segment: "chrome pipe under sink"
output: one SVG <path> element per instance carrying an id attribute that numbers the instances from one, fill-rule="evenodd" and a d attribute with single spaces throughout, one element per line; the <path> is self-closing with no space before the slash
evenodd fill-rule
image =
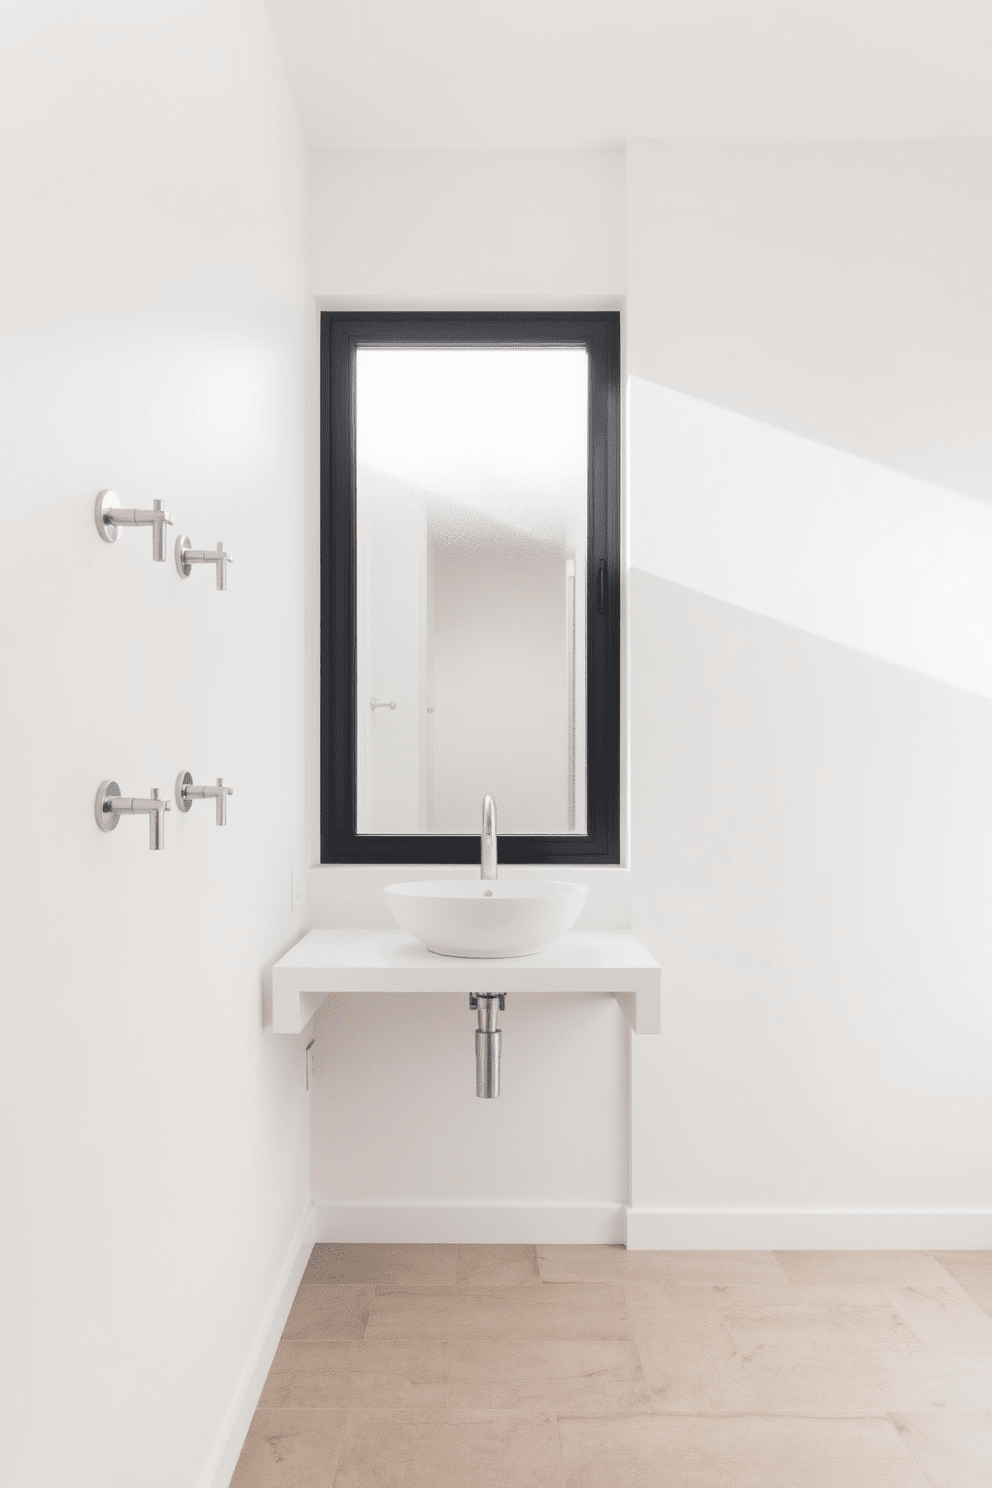
<path id="1" fill-rule="evenodd" d="M 475 1033 L 477 1098 L 497 1098 L 500 1094 L 501 1042 L 501 1031 L 497 1026 L 498 1011 L 505 1008 L 505 993 L 485 994 L 470 994 L 469 1007 L 478 1011 L 478 1028 Z"/>

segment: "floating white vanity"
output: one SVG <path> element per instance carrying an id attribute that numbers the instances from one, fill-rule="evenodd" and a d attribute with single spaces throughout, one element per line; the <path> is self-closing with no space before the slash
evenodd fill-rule
<path id="1" fill-rule="evenodd" d="M 581 993 L 615 997 L 635 1033 L 658 1034 L 661 1030 L 661 968 L 632 931 L 624 929 L 567 932 L 534 955 L 485 959 L 437 955 L 402 929 L 370 929 L 321 929 L 310 931 L 273 967 L 273 1032 L 299 1034 L 331 993 L 424 993 L 485 994 Z"/>

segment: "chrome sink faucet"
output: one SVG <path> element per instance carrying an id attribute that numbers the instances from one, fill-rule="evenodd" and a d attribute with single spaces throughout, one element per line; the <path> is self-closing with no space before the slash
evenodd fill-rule
<path id="1" fill-rule="evenodd" d="M 498 876 L 497 853 L 497 827 L 496 806 L 492 797 L 488 795 L 484 798 L 481 843 L 481 879 L 486 880 L 496 880 Z"/>

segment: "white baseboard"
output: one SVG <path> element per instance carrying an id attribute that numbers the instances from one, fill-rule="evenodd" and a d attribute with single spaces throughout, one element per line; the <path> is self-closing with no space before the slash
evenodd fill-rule
<path id="1" fill-rule="evenodd" d="M 201 1488 L 228 1488 L 277 1347 L 310 1255 L 314 1239 L 314 1207 L 308 1205 L 290 1245 L 230 1404 L 219 1432 L 207 1466 L 200 1480 Z"/>
<path id="2" fill-rule="evenodd" d="M 386 1243 L 623 1244 L 624 1208 L 623 1204 L 373 1204 L 318 1201 L 315 1205 L 314 1240 L 327 1242 Z"/>
<path id="3" fill-rule="evenodd" d="M 626 1209 L 626 1243 L 628 1249 L 693 1250 L 873 1250 L 921 1250 L 992 1249 L 992 1211 L 676 1211 L 630 1208 Z"/>

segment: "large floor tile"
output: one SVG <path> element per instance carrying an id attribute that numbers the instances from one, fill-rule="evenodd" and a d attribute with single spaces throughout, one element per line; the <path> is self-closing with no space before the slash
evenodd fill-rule
<path id="1" fill-rule="evenodd" d="M 710 1288 L 668 1288 L 656 1286 L 629 1286 L 624 1289 L 634 1333 L 656 1410 L 688 1413 L 729 1412 L 753 1409 L 746 1381 L 742 1381 L 742 1362 L 737 1348 L 717 1308 Z"/>
<path id="2" fill-rule="evenodd" d="M 552 1416 L 447 1411 L 441 1412 L 351 1413 L 341 1449 L 334 1488 L 562 1488 L 561 1461 L 555 1420 Z"/>
<path id="3" fill-rule="evenodd" d="M 992 1251 L 953 1251 L 935 1253 L 935 1258 L 966 1291 L 982 1309 L 992 1317 Z"/>
<path id="4" fill-rule="evenodd" d="M 910 1251 L 779 1251 L 774 1254 L 791 1281 L 808 1285 L 867 1285 L 918 1286 L 939 1285 L 942 1279 L 940 1264 L 928 1252 Z"/>
<path id="5" fill-rule="evenodd" d="M 560 1419 L 566 1488 L 930 1488 L 926 1478 L 888 1420 L 784 1420 L 767 1417 L 718 1418 L 637 1416 L 594 1420 Z"/>
<path id="6" fill-rule="evenodd" d="M 992 1318 L 966 1290 L 948 1276 L 944 1283 L 931 1286 L 899 1287 L 883 1288 L 884 1294 L 900 1318 L 924 1345 L 944 1350 L 973 1352 L 992 1357 Z"/>
<path id="7" fill-rule="evenodd" d="M 628 1286 L 624 1288 L 629 1313 L 656 1411 L 692 1414 L 867 1415 L 946 1408 L 981 1409 L 992 1403 L 992 1375 L 985 1354 L 925 1347 L 878 1288 L 788 1288 L 776 1289 Z"/>
<path id="8" fill-rule="evenodd" d="M 646 1283 L 628 1283 L 622 1288 L 634 1335 L 639 1341 L 656 1337 L 667 1339 L 682 1335 L 697 1339 L 708 1346 L 709 1341 L 717 1339 L 726 1344 L 728 1337 L 717 1302 L 717 1289 L 709 1287 L 687 1287 Z"/>
<path id="9" fill-rule="evenodd" d="M 933 1488 L 978 1488 L 992 1481 L 992 1412 L 965 1413 L 943 1412 L 893 1417 L 894 1423 L 908 1449 L 925 1472 Z"/>
<path id="10" fill-rule="evenodd" d="M 452 1344 L 448 1404 L 453 1407 L 541 1410 L 579 1414 L 650 1411 L 653 1403 L 634 1342 L 603 1340 L 599 1341 L 465 1342 Z"/>
<path id="11" fill-rule="evenodd" d="M 703 1284 L 760 1283 L 786 1282 L 788 1278 L 771 1252 L 732 1252 L 628 1251 L 622 1247 L 598 1246 L 539 1245 L 537 1249 L 541 1277 L 544 1282 L 631 1282 Z"/>
<path id="12" fill-rule="evenodd" d="M 811 1343 L 842 1338 L 886 1348 L 901 1349 L 912 1348 L 919 1340 L 899 1314 L 895 1301 L 878 1286 L 811 1286 L 789 1283 L 778 1287 L 716 1287 L 711 1290 L 713 1302 L 732 1337 L 739 1330 L 772 1338 L 782 1334 Z M 628 1292 L 628 1306 L 633 1308 L 633 1300 Z"/>
<path id="13" fill-rule="evenodd" d="M 448 1375 L 449 1347 L 444 1343 L 390 1341 L 357 1343 L 280 1343 L 262 1393 L 261 1402 L 265 1406 L 333 1408 L 368 1407 L 376 1408 L 439 1407 L 445 1404 Z"/>
<path id="14" fill-rule="evenodd" d="M 639 1341 L 641 1360 L 658 1410 L 666 1412 L 830 1416 L 876 1415 L 955 1408 L 980 1410 L 992 1404 L 992 1373 L 970 1356 L 929 1350 L 888 1348 L 858 1338 L 811 1339 L 795 1333 L 772 1334 L 735 1328 L 723 1354 L 716 1339 L 707 1354 L 696 1336 Z"/>
<path id="15" fill-rule="evenodd" d="M 377 1288 L 367 1334 L 368 1339 L 483 1339 L 631 1339 L 632 1333 L 621 1289 L 615 1286 L 545 1286 L 537 1287 L 502 1288 Z"/>
<path id="16" fill-rule="evenodd" d="M 318 1243 L 313 1248 L 303 1279 L 306 1284 L 347 1284 L 450 1285 L 455 1283 L 457 1246 L 453 1244 L 356 1244 Z"/>
<path id="17" fill-rule="evenodd" d="M 256 1412 L 231 1482 L 231 1488 L 332 1488 L 339 1450 L 347 1418 L 346 1411 L 337 1411 L 259 1408 Z"/>
<path id="18" fill-rule="evenodd" d="M 282 1336 L 287 1341 L 360 1341 L 365 1337 L 374 1291 L 370 1286 L 304 1284 L 299 1288 Z"/>
<path id="19" fill-rule="evenodd" d="M 538 1266 L 536 1245 L 475 1245 L 461 1244 L 457 1247 L 456 1282 L 463 1285 L 494 1286 L 540 1285 L 541 1280 Z"/>

